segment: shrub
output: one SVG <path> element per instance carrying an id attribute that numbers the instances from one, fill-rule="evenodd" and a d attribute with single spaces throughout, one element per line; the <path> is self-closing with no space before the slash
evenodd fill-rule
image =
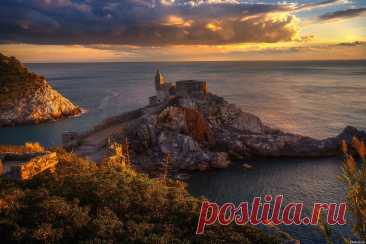
<path id="1" fill-rule="evenodd" d="M 38 143 L 27 142 L 24 146 L 20 145 L 0 145 L 0 153 L 29 153 L 44 152 L 45 150 L 45 148 Z"/>
<path id="2" fill-rule="evenodd" d="M 342 149 L 345 155 L 345 159 L 344 164 L 342 168 L 343 172 L 341 176 L 342 180 L 347 184 L 347 200 L 348 208 L 351 210 L 353 218 L 352 219 L 353 231 L 357 236 L 366 241 L 366 158 L 366 148 L 364 142 L 359 141 L 355 136 L 352 141 L 352 148 L 349 148 L 345 141 L 342 142 Z M 358 156 L 361 161 L 358 166 L 356 161 L 349 150 L 356 150 Z"/>
<path id="3" fill-rule="evenodd" d="M 277 243 L 282 240 L 276 236 L 270 238 L 257 228 L 249 226 L 208 226 L 205 236 L 195 236 L 195 227 L 197 222 L 202 199 L 192 197 L 187 191 L 184 184 L 178 181 L 153 179 L 149 178 L 130 169 L 126 170 L 120 167 L 112 167 L 107 164 L 99 166 L 92 162 L 61 150 L 57 150 L 59 157 L 59 163 L 55 171 L 42 174 L 26 182 L 17 182 L 0 177 L 0 235 L 3 243 L 19 242 L 23 243 L 36 242 L 50 242 L 54 243 L 83 242 L 150 243 L 254 243 Z"/>
<path id="4" fill-rule="evenodd" d="M 25 149 L 30 152 L 44 152 L 45 150 L 45 148 L 38 143 L 27 142 L 26 144 L 25 142 Z"/>
<path id="5" fill-rule="evenodd" d="M 344 139 L 341 144 L 341 149 L 345 157 L 342 168 L 342 172 L 340 179 L 346 183 L 347 189 L 346 199 L 348 208 L 352 214 L 352 230 L 354 234 L 364 241 L 366 241 L 366 148 L 364 143 L 355 137 L 353 137 L 351 147 L 350 147 Z M 323 221 L 324 216 L 321 215 L 319 227 L 321 232 L 324 236 L 328 244 L 332 244 L 333 242 L 331 228 Z M 354 157 L 354 153 L 360 160 L 359 167 Z M 344 237 L 341 237 L 344 243 L 352 243 Z"/>

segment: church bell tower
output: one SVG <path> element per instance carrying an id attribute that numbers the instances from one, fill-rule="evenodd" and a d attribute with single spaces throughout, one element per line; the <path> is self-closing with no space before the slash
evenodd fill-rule
<path id="1" fill-rule="evenodd" d="M 155 86 L 156 90 L 160 90 L 163 86 L 164 88 L 165 80 L 164 76 L 160 73 L 159 69 L 158 69 L 155 76 Z"/>

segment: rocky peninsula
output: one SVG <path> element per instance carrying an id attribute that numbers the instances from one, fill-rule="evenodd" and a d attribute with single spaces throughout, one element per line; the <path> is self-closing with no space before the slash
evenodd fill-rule
<path id="1" fill-rule="evenodd" d="M 66 117 L 81 114 L 81 109 L 74 104 L 51 87 L 45 78 L 39 75 L 29 72 L 26 67 L 19 62 L 15 57 L 8 57 L 0 54 L 0 127 L 11 126 L 21 124 L 38 123 L 51 120 L 55 120 Z"/>
<path id="2" fill-rule="evenodd" d="M 232 160 L 244 159 L 252 157 L 323 157 L 337 155 L 340 151 L 340 144 L 343 139 L 350 143 L 354 136 L 366 141 L 366 132 L 358 130 L 352 127 L 347 127 L 337 136 L 320 140 L 300 135 L 288 133 L 266 126 L 257 116 L 243 111 L 237 106 L 226 101 L 222 98 L 209 92 L 207 82 L 190 80 L 173 83 L 166 83 L 161 73 L 157 72 L 155 79 L 156 96 L 150 97 L 150 102 L 148 106 L 108 119 L 90 131 L 81 134 L 70 132 L 64 134 L 64 146 L 80 155 L 88 157 L 96 161 L 101 161 L 108 152 L 109 145 L 115 142 L 120 143 L 128 141 L 130 160 L 134 166 L 146 172 L 156 172 L 169 166 L 173 170 L 206 170 L 212 168 L 226 168 Z"/>

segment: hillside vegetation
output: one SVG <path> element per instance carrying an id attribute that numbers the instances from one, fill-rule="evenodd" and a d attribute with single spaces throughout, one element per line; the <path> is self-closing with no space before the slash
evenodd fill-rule
<path id="1" fill-rule="evenodd" d="M 0 178 L 0 235 L 3 243 L 15 242 L 27 243 L 34 242 L 68 243 L 72 242 L 91 243 L 173 243 L 280 243 L 280 237 L 269 237 L 257 228 L 249 226 L 208 226 L 204 236 L 196 236 L 195 231 L 202 199 L 195 198 L 189 194 L 181 182 L 163 179 L 152 179 L 136 172 L 128 167 L 122 168 L 114 164 L 104 164 L 98 167 L 92 162 L 62 151 L 58 151 L 60 162 L 55 172 L 42 174 L 26 182 L 17 182 L 4 178 Z"/>
<path id="2" fill-rule="evenodd" d="M 59 119 L 64 117 L 76 115 L 81 113 L 81 109 L 76 106 L 70 101 L 55 90 L 49 85 L 46 79 L 42 76 L 32 73 L 15 58 L 5 56 L 0 53 L 0 126 L 11 126 L 19 124 L 38 123 L 46 121 Z"/>
<path id="3" fill-rule="evenodd" d="M 32 91 L 36 89 L 40 88 L 45 85 L 44 81 L 44 77 L 37 75 L 28 71 L 28 69 L 19 62 L 16 58 L 12 57 L 6 57 L 0 53 L 0 102 L 10 102 L 17 99 L 18 95 L 26 96 L 28 92 Z"/>
<path id="4" fill-rule="evenodd" d="M 43 146 L 38 143 L 34 143 L 28 142 L 24 144 L 26 145 L 0 145 L 0 154 L 3 153 L 16 153 L 21 154 L 30 153 L 45 152 L 46 150 Z"/>

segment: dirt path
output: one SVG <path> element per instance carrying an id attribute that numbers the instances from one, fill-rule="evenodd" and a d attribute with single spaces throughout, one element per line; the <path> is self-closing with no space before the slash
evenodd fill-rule
<path id="1" fill-rule="evenodd" d="M 110 137 L 115 134 L 122 133 L 127 123 L 124 123 L 120 124 L 114 125 L 103 130 L 97 132 L 85 138 L 83 138 L 80 146 L 74 150 L 74 153 L 78 154 L 78 155 L 86 157 L 94 161 L 99 162 L 103 159 L 104 153 L 104 146 L 105 146 L 108 139 Z"/>
<path id="2" fill-rule="evenodd" d="M 124 129 L 129 125 L 127 124 L 133 123 L 137 120 L 143 116 L 159 111 L 161 107 L 157 106 L 155 107 L 147 107 L 120 115 L 109 119 L 110 121 L 105 122 L 101 124 L 102 129 L 99 129 L 94 132 L 87 133 L 88 135 L 80 139 L 80 145 L 72 150 L 78 155 L 91 159 L 96 162 L 101 162 L 104 156 L 105 150 L 105 146 L 109 138 L 114 135 L 123 133 Z"/>

